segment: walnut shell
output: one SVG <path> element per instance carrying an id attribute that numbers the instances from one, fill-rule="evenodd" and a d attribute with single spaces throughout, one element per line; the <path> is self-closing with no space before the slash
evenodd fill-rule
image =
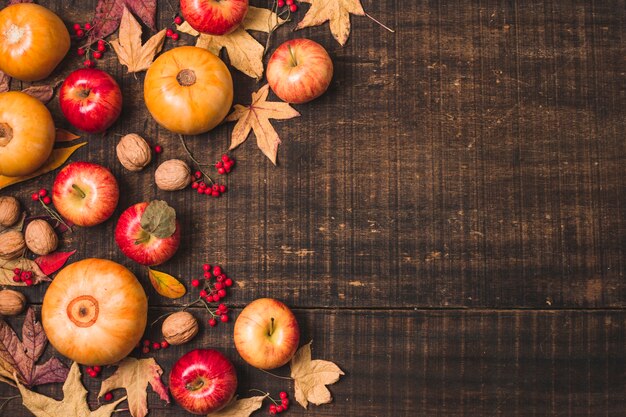
<path id="1" fill-rule="evenodd" d="M 41 219 L 37 219 L 28 224 L 25 231 L 25 235 L 26 247 L 34 253 L 38 255 L 46 255 L 56 250 L 58 243 L 58 238 L 52 226 L 46 221 Z"/>
<path id="2" fill-rule="evenodd" d="M 157 169 L 155 173 L 155 181 L 158 188 L 167 191 L 172 191 L 184 189 L 191 183 L 191 173 L 189 167 L 184 161 L 176 159 L 171 159 L 162 163 Z"/>
<path id="3" fill-rule="evenodd" d="M 171 345 L 180 345 L 189 341 L 197 334 L 199 329 L 197 321 L 194 316 L 187 312 L 176 312 L 167 317 L 162 324 L 162 333 L 165 340 Z"/>
<path id="4" fill-rule="evenodd" d="M 26 304 L 26 300 L 25 296 L 21 293 L 16 291 L 6 289 L 8 290 L 0 290 L 0 315 L 11 316 L 20 314 L 23 310 Z"/>
<path id="5" fill-rule="evenodd" d="M 147 165 L 150 163 L 152 156 L 151 149 L 148 143 L 140 136 L 136 134 L 128 134 L 122 137 L 116 148 L 117 157 L 122 165 L 127 169 L 131 171 L 140 171 Z"/>
<path id="6" fill-rule="evenodd" d="M 15 198 L 11 196 L 0 196 L 0 226 L 8 227 L 13 225 L 19 220 L 20 216 L 20 205 L 19 201 Z"/>
<path id="7" fill-rule="evenodd" d="M 0 259 L 14 259 L 20 256 L 23 252 L 25 248 L 25 244 L 24 235 L 19 231 L 14 230 L 10 230 L 0 234 Z"/>

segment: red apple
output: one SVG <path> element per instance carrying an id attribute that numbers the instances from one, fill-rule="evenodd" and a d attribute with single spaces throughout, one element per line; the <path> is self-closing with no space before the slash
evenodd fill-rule
<path id="1" fill-rule="evenodd" d="M 79 129 L 91 133 L 99 133 L 104 131 L 112 125 L 120 115 L 122 107 L 122 93 L 116 81 L 107 73 L 99 69 L 83 68 L 73 72 L 67 77 L 62 86 L 59 93 L 61 110 L 70 123 Z"/>
<path id="2" fill-rule="evenodd" d="M 260 298 L 247 305 L 237 318 L 234 328 L 234 342 L 239 353 L 245 361 L 251 365 L 261 369 L 274 369 L 287 363 L 293 356 L 298 348 L 300 332 L 296 318 L 290 309 L 280 301 L 268 298 Z"/>
<path id="3" fill-rule="evenodd" d="M 115 239 L 122 252 L 128 257 L 138 263 L 150 266 L 158 265 L 170 259 L 178 249 L 180 242 L 180 226 L 174 210 L 163 201 L 156 200 L 150 203 L 144 202 L 133 205 L 123 212 L 118 221 L 115 232 Z"/>
<path id="4" fill-rule="evenodd" d="M 170 390 L 175 401 L 186 410 L 194 414 L 201 414 L 205 415 L 219 410 L 228 404 L 234 396 L 237 386 L 237 377 L 235 368 L 228 358 L 219 351 L 210 349 L 197 349 L 189 352 L 181 357 L 174 365 L 170 374 L 169 383 Z"/>
<path id="5" fill-rule="evenodd" d="M 268 63 L 266 75 L 269 85 L 276 95 L 285 102 L 298 104 L 308 102 L 322 95 L 329 87 L 333 74 L 333 63 L 326 50 L 320 44 L 308 39 L 294 39 L 281 44 L 272 55 Z"/>
<path id="6" fill-rule="evenodd" d="M 223 35 L 231 32 L 236 29 L 245 17 L 248 10 L 248 0 L 180 0 L 180 10 L 185 20 L 195 29 L 199 32 L 214 35 Z"/>
<path id="7" fill-rule="evenodd" d="M 52 199 L 55 207 L 62 217 L 79 226 L 92 226 L 102 223 L 112 215 L 117 205 L 119 197 L 119 190 L 117 181 L 111 172 L 106 168 L 98 164 L 86 162 L 73 162 L 64 167 L 56 176 L 52 189 Z"/>

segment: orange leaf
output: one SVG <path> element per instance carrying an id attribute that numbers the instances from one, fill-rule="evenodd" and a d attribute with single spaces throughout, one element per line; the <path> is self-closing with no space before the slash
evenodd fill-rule
<path id="1" fill-rule="evenodd" d="M 149 278 L 153 286 L 158 293 L 163 296 L 174 299 L 182 297 L 186 292 L 184 285 L 176 278 L 166 273 L 148 268 L 149 274 Z"/>
<path id="2" fill-rule="evenodd" d="M 57 143 L 62 142 L 67 142 L 75 140 L 80 138 L 81 137 L 73 133 L 63 129 L 57 128 L 56 131 L 56 138 L 55 140 Z"/>
<path id="3" fill-rule="evenodd" d="M 54 149 L 51 155 L 43 166 L 35 172 L 27 176 L 17 177 L 9 177 L 0 175 L 0 190 L 14 184 L 19 183 L 44 174 L 54 170 L 60 167 L 76 150 L 85 145 L 87 142 L 82 143 L 78 144 L 71 147 Z"/>

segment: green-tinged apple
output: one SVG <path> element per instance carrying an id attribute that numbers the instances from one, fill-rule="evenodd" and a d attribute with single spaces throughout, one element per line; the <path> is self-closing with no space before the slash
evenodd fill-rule
<path id="1" fill-rule="evenodd" d="M 267 66 L 266 77 L 271 88 L 277 96 L 285 102 L 299 104 L 308 102 L 322 95 L 329 87 L 333 74 L 333 63 L 327 51 L 319 44 L 311 40 L 302 38 L 288 41 L 280 45 L 272 55 Z"/>
<path id="2" fill-rule="evenodd" d="M 245 361 L 251 365 L 261 369 L 274 369 L 286 364 L 293 356 L 298 348 L 300 332 L 297 320 L 291 310 L 283 303 L 277 300 L 269 298 L 260 298 L 247 305 L 237 318 L 234 328 L 234 342 L 239 353 Z"/>
<path id="3" fill-rule="evenodd" d="M 104 222 L 113 214 L 119 199 L 119 190 L 117 181 L 111 172 L 106 168 L 98 164 L 86 162 L 73 162 L 62 169 L 55 178 L 52 190 L 52 200 L 57 210 L 62 217 L 79 226 L 93 226 Z"/>
<path id="4" fill-rule="evenodd" d="M 199 32 L 212 35 L 222 35 L 227 34 L 235 30 L 240 24 L 246 16 L 248 9 L 248 0 L 180 0 L 180 10 L 185 20 L 195 29 Z"/>

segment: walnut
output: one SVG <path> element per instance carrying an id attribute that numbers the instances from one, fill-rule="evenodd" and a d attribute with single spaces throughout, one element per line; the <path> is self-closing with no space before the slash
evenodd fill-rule
<path id="1" fill-rule="evenodd" d="M 25 244 L 24 235 L 19 231 L 14 230 L 10 230 L 0 234 L 0 259 L 14 259 L 20 256 L 23 252 L 25 248 Z"/>
<path id="2" fill-rule="evenodd" d="M 189 167 L 184 161 L 176 159 L 172 159 L 164 162 L 158 167 L 155 173 L 155 181 L 158 188 L 167 191 L 172 191 L 184 189 L 191 183 L 191 173 Z"/>
<path id="3" fill-rule="evenodd" d="M 19 220 L 20 216 L 20 205 L 19 201 L 15 198 L 10 196 L 0 196 L 0 226 L 8 227 L 13 225 Z"/>
<path id="4" fill-rule="evenodd" d="M 37 219 L 29 223 L 26 228 L 25 235 L 26 246 L 34 253 L 38 255 L 46 255 L 56 250 L 58 243 L 58 238 L 52 226 L 46 221 L 41 219 Z"/>
<path id="5" fill-rule="evenodd" d="M 162 324 L 162 333 L 165 340 L 171 345 L 181 345 L 191 340 L 198 332 L 198 323 L 194 316 L 187 312 L 176 312 L 167 317 Z"/>
<path id="6" fill-rule="evenodd" d="M 140 136 L 136 134 L 128 134 L 122 137 L 116 148 L 116 153 L 121 164 L 127 169 L 131 171 L 139 171 L 149 164 L 152 158 L 151 149 L 148 143 Z"/>
<path id="7" fill-rule="evenodd" d="M 8 290 L 0 290 L 0 315 L 11 316 L 20 314 L 23 310 L 26 304 L 26 300 L 25 296 L 21 293 L 16 291 L 6 289 Z"/>

